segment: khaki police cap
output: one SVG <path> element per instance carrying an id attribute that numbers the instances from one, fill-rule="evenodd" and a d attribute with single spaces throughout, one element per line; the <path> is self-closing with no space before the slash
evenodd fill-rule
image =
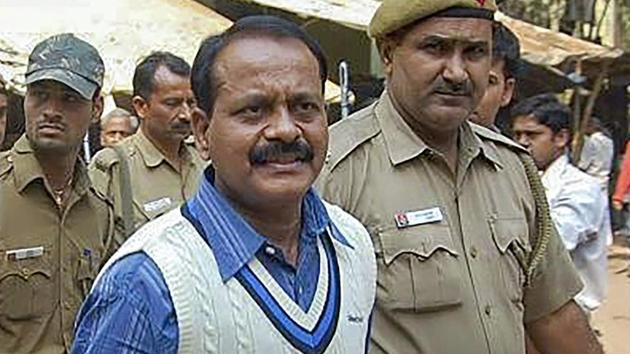
<path id="1" fill-rule="evenodd" d="M 374 38 L 382 37 L 395 31 L 420 19 L 435 15 L 447 17 L 472 17 L 492 19 L 494 12 L 497 9 L 495 0 L 383 0 L 372 19 L 368 31 L 370 36 Z"/>

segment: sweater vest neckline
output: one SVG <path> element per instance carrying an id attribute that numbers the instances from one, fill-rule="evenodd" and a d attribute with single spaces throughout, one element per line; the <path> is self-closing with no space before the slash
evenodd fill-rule
<path id="1" fill-rule="evenodd" d="M 335 334 L 340 312 L 340 279 L 338 262 L 335 250 L 329 237 L 319 237 L 318 242 L 318 247 L 320 258 L 321 275 L 315 297 L 308 312 L 304 312 L 280 287 L 271 277 L 261 263 L 257 259 L 245 266 L 234 277 L 265 314 L 269 320 L 288 342 L 303 353 L 323 353 L 326 349 Z M 326 298 L 323 302 L 317 298 Z"/>

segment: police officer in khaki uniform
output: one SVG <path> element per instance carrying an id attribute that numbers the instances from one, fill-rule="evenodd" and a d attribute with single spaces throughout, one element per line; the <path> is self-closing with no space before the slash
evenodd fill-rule
<path id="1" fill-rule="evenodd" d="M 184 200 L 193 195 L 196 190 L 204 165 L 193 145 L 186 142 L 191 133 L 190 120 L 191 111 L 195 106 L 194 96 L 190 84 L 190 66 L 182 59 L 168 52 L 155 52 L 145 58 L 136 68 L 133 81 L 134 89 L 133 106 L 141 121 L 140 130 L 115 147 L 102 150 L 94 158 L 90 166 L 90 176 L 96 188 L 113 201 L 116 217 L 116 244 L 120 243 L 141 225 L 180 205 Z"/>
<path id="2" fill-rule="evenodd" d="M 103 61 L 94 47 L 70 34 L 63 34 L 48 38 L 36 46 L 30 56 L 26 76 L 27 89 L 24 104 L 26 123 L 26 134 L 19 139 L 10 151 L 0 154 L 0 353 L 65 353 L 71 345 L 75 316 L 110 248 L 113 230 L 113 209 L 91 187 L 86 168 L 79 156 L 82 140 L 91 122 L 97 122 L 103 108 L 103 101 L 100 95 L 104 71 Z"/>
<path id="3" fill-rule="evenodd" d="M 372 353 L 498 354 L 525 353 L 527 334 L 543 353 L 599 353 L 600 349 L 581 311 L 572 300 L 582 285 L 549 219 L 549 212 L 536 170 L 526 151 L 510 140 L 484 128 L 468 123 L 467 118 L 478 104 L 486 89 L 491 61 L 494 0 L 384 0 L 370 24 L 370 35 L 376 39 L 386 73 L 386 91 L 376 103 L 332 127 L 329 159 L 319 183 L 324 198 L 343 207 L 364 223 L 373 237 L 378 262 L 377 301 L 373 318 Z"/>

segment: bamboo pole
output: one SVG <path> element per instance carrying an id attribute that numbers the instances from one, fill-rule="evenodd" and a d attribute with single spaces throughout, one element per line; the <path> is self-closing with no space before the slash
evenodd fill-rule
<path id="1" fill-rule="evenodd" d="M 596 101 L 603 87 L 603 84 L 608 73 L 609 62 L 602 66 L 602 68 L 597 77 L 593 88 L 588 98 L 586 105 L 579 123 L 579 128 L 574 134 L 572 145 L 572 157 L 575 164 L 579 163 L 582 149 L 584 144 L 586 131 L 593 112 Z"/>

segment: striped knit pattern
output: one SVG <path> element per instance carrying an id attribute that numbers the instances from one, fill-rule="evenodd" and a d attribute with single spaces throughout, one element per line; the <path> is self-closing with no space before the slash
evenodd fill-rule
<path id="1" fill-rule="evenodd" d="M 376 272 L 374 253 L 368 233 L 360 223 L 337 207 L 325 204 L 333 224 L 346 238 L 353 248 L 346 246 L 331 238 L 319 237 L 320 270 L 316 293 L 309 310 L 305 312 L 287 295 L 258 260 L 254 259 L 235 276 L 223 283 L 213 253 L 200 235 L 178 209 L 140 229 L 108 262 L 101 274 L 118 259 L 132 253 L 142 251 L 152 258 L 162 273 L 174 304 L 179 330 L 179 353 L 345 353 L 365 353 L 366 348 L 370 314 L 374 303 Z"/>

